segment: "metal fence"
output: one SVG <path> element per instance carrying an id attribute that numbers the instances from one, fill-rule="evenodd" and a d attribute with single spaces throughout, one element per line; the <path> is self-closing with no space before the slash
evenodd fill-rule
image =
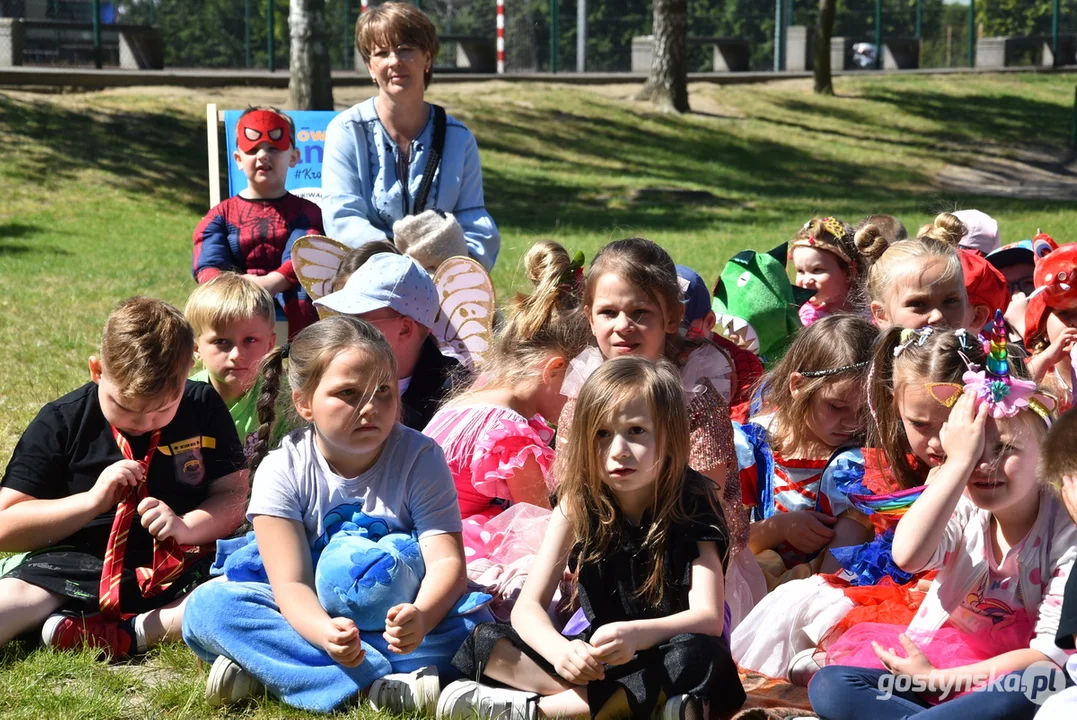
<path id="1" fill-rule="evenodd" d="M 159 27 L 164 66 L 176 68 L 216 68 L 287 69 L 289 47 L 288 0 L 0 0 L 0 17 L 25 18 L 26 29 L 14 54 L 24 65 L 89 65 L 99 59 L 105 66 L 119 63 L 119 27 Z M 965 67 L 974 61 L 977 39 L 996 35 L 1033 36 L 1053 46 L 1056 36 L 1077 45 L 1077 0 L 1021 0 L 1022 12 L 1011 10 L 1015 3 L 987 0 L 955 5 L 951 0 L 839 0 L 833 35 L 869 44 L 919 40 L 919 67 Z M 652 0 L 504 0 L 505 72 L 623 72 L 633 70 L 633 41 L 651 34 Z M 737 39 L 746 57 L 746 69 L 763 71 L 795 67 L 793 36 L 814 35 L 819 0 L 688 0 L 689 71 L 714 70 L 718 39 Z M 471 50 L 493 53 L 497 29 L 497 0 L 418 0 L 414 3 L 432 18 L 445 42 L 436 64 L 440 71 L 468 68 Z M 367 3 L 362 0 L 325 0 L 331 64 L 336 69 L 355 69 L 354 23 Z M 1031 41 L 1006 47 L 1008 64 L 1041 64 L 1043 44 Z M 0 59 L 14 55 L 0 29 Z M 96 7 L 100 23 L 92 23 Z"/>

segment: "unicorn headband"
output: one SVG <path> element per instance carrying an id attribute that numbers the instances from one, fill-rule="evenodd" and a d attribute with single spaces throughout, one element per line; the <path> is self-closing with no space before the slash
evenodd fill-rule
<path id="1" fill-rule="evenodd" d="M 1055 407 L 1055 401 L 1047 395 L 1037 392 L 1035 382 L 1012 377 L 1009 365 L 1006 328 L 1001 310 L 996 311 L 990 335 L 984 342 L 984 350 L 987 356 L 985 369 L 973 363 L 962 352 L 962 356 L 968 368 L 962 377 L 963 385 L 952 383 L 927 383 L 926 388 L 935 400 L 950 409 L 964 392 L 972 392 L 981 404 L 987 402 L 992 418 L 1013 417 L 1024 408 L 1030 410 L 1039 416 L 1047 425 L 1051 425 L 1051 413 Z"/>

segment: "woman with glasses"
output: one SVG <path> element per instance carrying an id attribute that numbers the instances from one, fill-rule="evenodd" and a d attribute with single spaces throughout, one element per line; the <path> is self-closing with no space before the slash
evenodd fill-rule
<path id="1" fill-rule="evenodd" d="M 355 248 L 372 241 L 393 238 L 393 225 L 404 218 L 428 210 L 454 215 L 462 230 L 468 254 L 490 271 L 500 248 L 500 236 L 493 220 L 485 208 L 479 152 L 473 135 L 464 125 L 424 99 L 439 48 L 436 28 L 426 15 L 410 4 L 389 1 L 362 14 L 356 26 L 356 43 L 379 94 L 339 114 L 327 128 L 322 176 L 324 225 L 327 234 Z"/>

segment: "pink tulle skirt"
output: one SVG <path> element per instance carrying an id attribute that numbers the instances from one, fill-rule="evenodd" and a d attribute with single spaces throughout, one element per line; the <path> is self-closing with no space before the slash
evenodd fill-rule
<path id="1" fill-rule="evenodd" d="M 933 632 L 912 630 L 902 625 L 875 623 L 862 623 L 849 629 L 827 649 L 826 664 L 851 666 L 886 670 L 872 648 L 872 641 L 902 656 L 906 655 L 898 635 L 905 634 L 915 643 L 935 668 L 954 668 L 984 661 L 1010 651 L 1027 647 L 1034 634 L 1034 626 L 1026 611 L 1021 610 L 1009 618 L 995 625 L 988 632 L 968 633 L 953 627 L 945 626 Z"/>

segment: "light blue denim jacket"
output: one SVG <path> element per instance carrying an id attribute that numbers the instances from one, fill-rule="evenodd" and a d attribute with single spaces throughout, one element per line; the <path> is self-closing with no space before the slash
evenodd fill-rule
<path id="1" fill-rule="evenodd" d="M 444 151 L 429 194 L 426 208 L 411 207 L 419 190 L 433 138 L 433 111 L 429 113 L 428 121 L 412 144 L 406 189 L 397 172 L 398 147 L 379 120 L 375 111 L 374 97 L 341 113 L 330 122 L 326 132 L 322 180 L 323 197 L 321 203 L 326 234 L 352 247 L 391 237 L 393 223 L 408 215 L 435 208 L 454 215 L 464 231 L 470 255 L 490 271 L 500 250 L 500 235 L 492 218 L 485 209 L 479 153 L 474 136 L 462 123 L 448 116 Z"/>

